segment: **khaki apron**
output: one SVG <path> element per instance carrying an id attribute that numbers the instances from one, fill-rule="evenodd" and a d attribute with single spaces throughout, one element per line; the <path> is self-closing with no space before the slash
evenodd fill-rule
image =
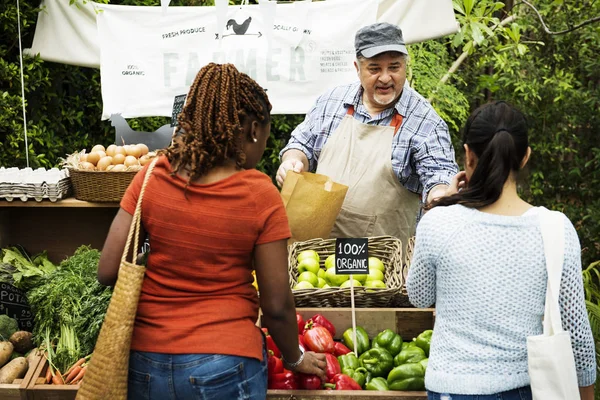
<path id="1" fill-rule="evenodd" d="M 384 235 L 394 236 L 401 240 L 405 250 L 409 238 L 415 234 L 416 220 L 420 205 L 420 196 L 408 190 L 402 186 L 392 168 L 392 141 L 402 122 L 402 116 L 396 113 L 393 118 L 391 126 L 372 126 L 361 123 L 352 117 L 355 109 L 351 106 L 336 130 L 330 136 L 323 148 L 318 160 L 317 173 L 326 175 L 336 182 L 349 186 L 345 200 L 331 232 L 331 237 L 370 237 Z"/>

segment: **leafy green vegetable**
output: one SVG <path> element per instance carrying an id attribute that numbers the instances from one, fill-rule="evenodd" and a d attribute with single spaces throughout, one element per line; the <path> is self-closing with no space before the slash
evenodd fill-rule
<path id="1" fill-rule="evenodd" d="M 8 283 L 18 288 L 26 291 L 36 286 L 40 283 L 40 278 L 54 271 L 56 267 L 48 258 L 45 251 L 35 256 L 32 260 L 25 251 L 16 247 L 8 247 L 1 250 L 2 258 L 0 268 L 0 281 Z"/>
<path id="2" fill-rule="evenodd" d="M 66 259 L 52 272 L 42 277 L 39 285 L 26 293 L 34 316 L 33 338 L 36 345 L 56 346 L 54 362 L 55 367 L 63 371 L 67 369 L 80 358 L 90 354 L 93 350 L 112 292 L 110 288 L 100 285 L 97 281 L 97 270 L 100 252 L 83 245 L 72 256 Z"/>

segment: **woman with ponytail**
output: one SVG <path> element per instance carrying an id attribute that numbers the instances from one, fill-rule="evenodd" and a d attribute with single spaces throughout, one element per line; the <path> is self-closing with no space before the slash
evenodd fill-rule
<path id="1" fill-rule="evenodd" d="M 526 120 L 523 114 L 506 102 L 498 101 L 480 107 L 470 115 L 464 129 L 465 169 L 454 178 L 451 193 L 430 203 L 417 228 L 415 248 L 407 281 L 407 289 L 410 300 L 416 307 L 436 306 L 436 319 L 425 380 L 430 400 L 531 400 L 532 396 L 529 384 L 526 337 L 541 334 L 546 292 L 547 272 L 541 232 L 539 226 L 539 209 L 521 199 L 517 191 L 517 176 L 530 157 Z M 559 302 L 563 327 L 570 332 L 582 400 L 592 400 L 596 375 L 595 349 L 584 301 L 579 240 L 572 224 L 565 215 L 565 250 Z"/>
<path id="2" fill-rule="evenodd" d="M 256 82 L 230 64 L 221 65 L 211 63 L 200 70 L 191 86 L 172 145 L 162 152 L 146 186 L 142 203 L 142 238 L 149 236 L 150 250 L 133 332 L 128 378 L 128 398 L 166 400 L 181 399 L 265 399 L 267 387 L 267 355 L 261 330 L 256 325 L 260 305 L 263 315 L 262 320 L 279 349 L 287 369 L 325 378 L 325 355 L 301 350 L 299 346 L 294 301 L 288 282 L 287 246 L 290 230 L 280 194 L 269 177 L 255 169 L 263 154 L 270 132 L 270 103 L 266 93 Z M 98 269 L 98 280 L 107 286 L 115 283 L 129 228 L 146 171 L 146 167 L 136 175 L 121 202 L 102 251 Z M 255 270 L 260 290 L 260 300 L 253 284 L 252 270 Z"/>

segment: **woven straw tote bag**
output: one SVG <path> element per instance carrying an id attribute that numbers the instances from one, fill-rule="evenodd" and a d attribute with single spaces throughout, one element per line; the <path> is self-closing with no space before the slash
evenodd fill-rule
<path id="1" fill-rule="evenodd" d="M 156 163 L 157 158 L 150 164 L 145 176 L 138 200 L 119 268 L 118 277 L 96 345 L 88 366 L 88 370 L 76 397 L 77 400 L 123 400 L 127 399 L 129 357 L 131 341 L 138 303 L 146 268 L 136 264 L 136 254 L 135 247 L 139 241 L 141 218 L 141 205 L 146 186 Z M 134 250 L 131 263 L 126 260 L 133 239 Z"/>

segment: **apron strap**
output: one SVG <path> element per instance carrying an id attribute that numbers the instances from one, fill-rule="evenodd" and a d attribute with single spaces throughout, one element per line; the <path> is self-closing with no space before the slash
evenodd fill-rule
<path id="1" fill-rule="evenodd" d="M 394 136 L 395 136 L 399 129 L 402 123 L 403 119 L 402 115 L 400 115 L 394 108 L 394 112 L 390 126 L 394 126 Z M 354 114 L 354 107 L 353 105 L 349 105 L 346 116 L 347 115 L 353 116 Z"/>

